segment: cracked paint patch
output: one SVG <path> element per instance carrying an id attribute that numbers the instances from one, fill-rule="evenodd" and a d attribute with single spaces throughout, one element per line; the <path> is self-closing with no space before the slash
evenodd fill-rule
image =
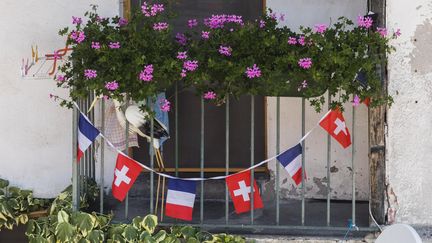
<path id="1" fill-rule="evenodd" d="M 398 210 L 399 207 L 397 197 L 392 187 L 391 187 L 388 183 L 386 187 L 387 205 L 387 222 L 388 224 L 392 224 L 396 222 L 396 214 Z"/>
<path id="2" fill-rule="evenodd" d="M 336 166 L 332 166 L 331 168 L 330 166 L 330 171 L 331 173 L 335 173 L 339 171 L 339 170 Z"/>
<path id="3" fill-rule="evenodd" d="M 409 57 L 410 57 L 411 73 L 417 73 L 423 75 L 432 72 L 432 62 L 430 62 L 430 52 L 425 51 L 423 50 L 428 50 L 432 49 L 432 42 L 429 40 L 432 40 L 432 19 L 426 19 L 422 24 L 417 26 L 414 36 L 412 40 L 415 47 L 414 48 Z"/>
<path id="4" fill-rule="evenodd" d="M 315 193 L 319 195 L 326 196 L 327 194 L 327 177 L 321 178 L 314 177 L 313 180 L 314 183 L 318 189 L 319 190 Z"/>

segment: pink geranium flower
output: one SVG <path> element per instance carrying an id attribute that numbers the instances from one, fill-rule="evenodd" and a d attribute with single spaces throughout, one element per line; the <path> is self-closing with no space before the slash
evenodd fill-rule
<path id="1" fill-rule="evenodd" d="M 361 100 L 359 96 L 357 95 L 355 95 L 353 99 L 353 103 L 352 101 L 353 106 L 358 106 L 360 104 Z"/>
<path id="2" fill-rule="evenodd" d="M 254 63 L 252 67 L 247 67 L 245 72 L 248 78 L 252 79 L 253 78 L 257 78 L 261 76 L 261 69 L 260 71 L 259 67 L 255 64 Z"/>
<path id="3" fill-rule="evenodd" d="M 88 79 L 92 79 L 97 77 L 97 71 L 95 70 L 90 69 L 86 69 L 85 71 L 84 69 L 84 76 Z"/>
<path id="4" fill-rule="evenodd" d="M 207 31 L 202 31 L 201 33 L 201 37 L 204 39 L 209 39 L 209 35 L 211 33 Z"/>
<path id="5" fill-rule="evenodd" d="M 128 24 L 128 20 L 124 18 L 120 18 L 118 23 L 119 27 L 120 27 L 124 26 Z"/>
<path id="6" fill-rule="evenodd" d="M 91 45 L 92 48 L 95 49 L 100 49 L 100 43 L 98 42 L 92 42 Z"/>
<path id="7" fill-rule="evenodd" d="M 304 69 L 308 69 L 311 68 L 312 64 L 312 62 L 311 58 L 301 58 L 298 62 L 299 66 Z"/>
<path id="8" fill-rule="evenodd" d="M 327 30 L 327 25 L 323 24 L 318 24 L 316 25 L 315 26 L 315 32 L 322 34 Z"/>
<path id="9" fill-rule="evenodd" d="M 74 40 L 78 43 L 80 43 L 84 41 L 86 36 L 85 37 L 85 33 L 82 31 L 72 31 L 70 37 L 70 38 Z"/>
<path id="10" fill-rule="evenodd" d="M 166 112 L 170 111 L 170 107 L 171 103 L 166 99 L 162 99 L 160 102 L 160 107 L 161 111 Z"/>
<path id="11" fill-rule="evenodd" d="M 112 80 L 114 81 L 108 82 L 105 84 L 105 88 L 110 91 L 114 91 L 114 90 L 118 89 L 119 85 L 116 80 Z"/>
<path id="12" fill-rule="evenodd" d="M 187 52 L 185 51 L 183 52 L 178 52 L 177 59 L 186 59 L 187 57 Z"/>
<path id="13" fill-rule="evenodd" d="M 109 48 L 114 49 L 118 49 L 122 46 L 120 46 L 120 42 L 110 42 L 109 44 Z"/>
<path id="14" fill-rule="evenodd" d="M 198 67 L 198 61 L 195 60 L 191 61 L 187 60 L 189 61 L 185 61 L 183 64 L 183 68 L 188 71 L 195 71 Z"/>
<path id="15" fill-rule="evenodd" d="M 160 22 L 158 23 L 154 23 L 153 28 L 155 30 L 156 30 L 160 31 L 165 30 L 169 27 L 168 23 L 164 22 Z"/>
<path id="16" fill-rule="evenodd" d="M 308 87 L 308 84 L 306 80 L 302 80 L 304 81 L 299 85 L 298 89 L 299 93 L 302 89 L 304 89 Z"/>
<path id="17" fill-rule="evenodd" d="M 79 17 L 72 16 L 72 24 L 81 24 L 82 23 L 82 19 Z"/>
<path id="18" fill-rule="evenodd" d="M 216 93 L 212 91 L 207 91 L 209 92 L 204 93 L 203 98 L 208 100 L 212 100 L 216 98 Z"/>
<path id="19" fill-rule="evenodd" d="M 219 50 L 218 50 L 220 54 L 227 56 L 231 56 L 231 51 L 232 51 L 231 47 L 227 46 L 220 46 Z"/>
<path id="20" fill-rule="evenodd" d="M 297 43 L 297 39 L 294 37 L 289 37 L 288 40 L 288 44 L 292 45 L 296 45 Z"/>
<path id="21" fill-rule="evenodd" d="M 147 65 L 143 68 L 145 69 L 141 71 L 139 75 L 139 79 L 146 82 L 150 82 L 153 78 L 153 65 L 151 64 L 149 65 Z"/>
<path id="22" fill-rule="evenodd" d="M 358 16 L 357 21 L 359 27 L 362 27 L 368 29 L 373 25 L 373 19 L 370 17 Z"/>
<path id="23" fill-rule="evenodd" d="M 387 36 L 387 29 L 386 28 L 382 28 L 378 27 L 377 30 L 377 32 L 382 36 L 380 37 L 384 37 L 383 38 Z"/>
<path id="24" fill-rule="evenodd" d="M 188 20 L 188 27 L 191 28 L 192 28 L 198 25 L 198 21 L 195 19 L 192 19 Z"/>

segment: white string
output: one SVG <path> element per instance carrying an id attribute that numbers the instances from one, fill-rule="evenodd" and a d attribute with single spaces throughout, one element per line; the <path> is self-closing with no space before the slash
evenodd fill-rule
<path id="1" fill-rule="evenodd" d="M 117 153 L 121 154 L 129 159 L 134 161 L 144 169 L 166 178 L 175 179 L 179 179 L 193 181 L 198 181 L 215 180 L 224 179 L 232 175 L 229 175 L 219 176 L 204 178 L 182 178 L 173 176 L 159 172 L 133 159 L 123 152 L 119 150 L 108 140 L 106 136 L 99 132 L 99 136 L 100 136 L 105 139 L 106 144 L 112 148 L 117 151 Z M 234 174 L 244 173 L 243 172 L 254 169 L 271 161 L 275 159 L 280 155 L 286 152 L 288 149 L 276 155 L 250 167 L 240 171 Z M 296 145 L 300 143 L 307 138 L 316 127 L 318 127 L 318 123 L 302 137 Z M 94 126 L 90 121 L 86 115 L 81 111 L 77 103 L 73 102 L 77 109 L 92 126 Z M 330 111 L 325 114 L 323 118 L 319 119 L 322 121 L 324 117 L 328 115 Z M 295 145 L 291 147 L 291 148 L 295 146 Z"/>

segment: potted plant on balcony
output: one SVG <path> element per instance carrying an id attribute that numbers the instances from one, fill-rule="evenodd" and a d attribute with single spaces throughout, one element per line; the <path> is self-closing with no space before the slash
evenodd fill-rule
<path id="1" fill-rule="evenodd" d="M 328 90 L 332 96 L 337 96 L 332 105 L 337 106 L 349 100 L 351 96 L 356 95 L 362 99 L 369 97 L 374 97 L 375 104 L 390 102 L 389 97 L 381 97 L 381 79 L 375 67 L 382 65 L 386 54 L 392 50 L 388 38 L 382 29 L 371 31 L 372 24 L 364 24 L 365 18 L 360 16 L 358 26 L 354 26 L 353 22 L 343 17 L 331 26 L 321 24 L 311 28 L 300 28 L 300 33 L 295 33 L 286 27 L 278 27 L 277 16 L 269 10 L 261 19 L 254 22 L 244 22 L 241 16 L 229 15 L 214 15 L 204 20 L 203 25 L 189 21 L 190 31 L 183 36 L 191 41 L 179 43 L 180 52 L 186 61 L 194 60 L 200 66 L 190 73 L 186 65 L 182 72 L 183 78 L 187 84 L 194 87 L 207 98 L 215 99 L 220 103 L 229 95 L 238 96 L 244 94 L 272 96 L 304 97 L 311 99 L 311 104 L 319 111 L 325 100 L 321 95 Z M 360 82 L 355 78 L 360 71 L 368 82 Z"/>
<path id="2" fill-rule="evenodd" d="M 393 37 L 397 37 L 399 31 L 389 37 L 384 28 L 372 29 L 372 19 L 368 17 L 359 17 L 357 25 L 343 17 L 331 26 L 319 24 L 312 28 L 302 28 L 298 34 L 285 27 L 279 27 L 276 15 L 269 10 L 261 19 L 250 22 L 243 21 L 242 16 L 230 15 L 213 15 L 202 22 L 192 18 L 188 23 L 191 31 L 172 35 L 164 5 L 156 3 L 150 4 L 144 2 L 139 11 L 132 14 L 129 20 L 117 17 L 111 18 L 102 18 L 96 12 L 96 8 L 85 14 L 90 20 L 84 24 L 80 18 L 73 18 L 74 30 L 64 29 L 59 33 L 68 36 L 68 44 L 72 44 L 73 52 L 61 68 L 62 74 L 55 76 L 59 86 L 70 88 L 70 98 L 75 101 L 94 91 L 97 95 L 122 100 L 126 97 L 139 101 L 150 98 L 154 100 L 158 93 L 165 90 L 181 79 L 186 87 L 192 87 L 206 99 L 216 100 L 220 104 L 227 96 L 254 95 L 303 97 L 310 99 L 311 105 L 320 110 L 326 99 L 322 96 L 326 90 L 333 97 L 332 106 L 340 106 L 354 96 L 359 100 L 372 97 L 372 106 L 391 102 L 391 97 L 382 96 L 381 78 L 376 71 L 377 66 L 384 64 L 386 54 L 393 50 L 388 41 Z M 360 81 L 356 77 L 359 72 L 365 78 Z M 65 100 L 62 104 L 72 106 Z M 149 109 L 143 104 L 141 109 Z"/>

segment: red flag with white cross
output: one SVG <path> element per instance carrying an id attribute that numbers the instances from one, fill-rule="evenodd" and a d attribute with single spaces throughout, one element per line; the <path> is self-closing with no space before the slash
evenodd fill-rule
<path id="1" fill-rule="evenodd" d="M 120 201 L 123 201 L 138 176 L 142 172 L 142 167 L 134 160 L 124 155 L 119 153 L 117 157 L 116 165 L 114 173 L 114 179 L 112 185 L 112 193 L 114 197 Z"/>
<path id="2" fill-rule="evenodd" d="M 341 111 L 338 108 L 331 111 L 320 121 L 319 125 L 325 130 L 343 146 L 343 148 L 347 148 L 351 145 L 351 141 L 350 134 L 347 127 L 346 126 L 345 120 Z"/>
<path id="3" fill-rule="evenodd" d="M 237 214 L 243 213 L 251 210 L 251 174 L 250 170 L 244 172 L 231 175 L 226 178 L 226 183 L 231 197 L 233 201 L 235 210 Z M 262 200 L 259 194 L 259 191 L 255 179 L 253 182 L 253 209 L 263 208 Z"/>

